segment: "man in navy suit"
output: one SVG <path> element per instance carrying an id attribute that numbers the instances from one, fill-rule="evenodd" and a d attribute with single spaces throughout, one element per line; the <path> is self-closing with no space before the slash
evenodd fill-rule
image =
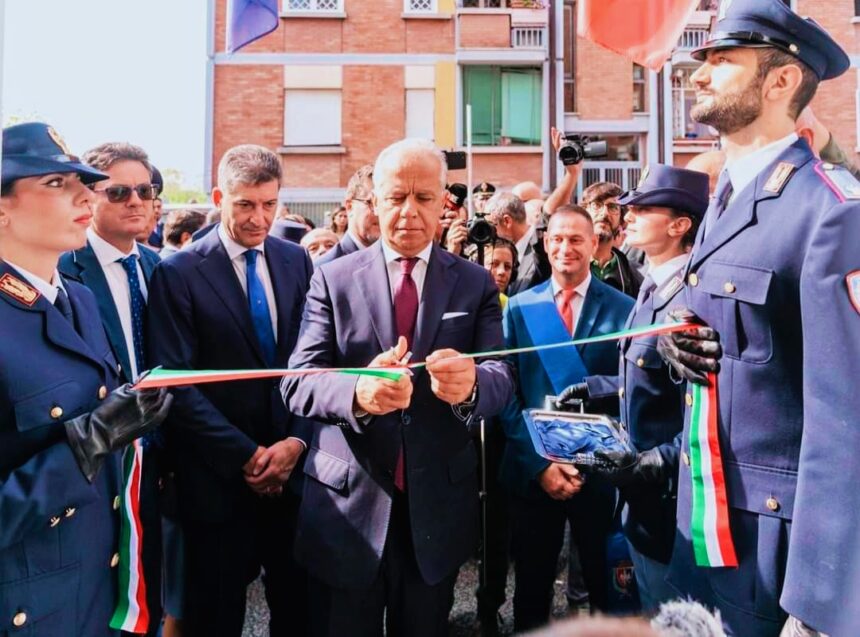
<path id="1" fill-rule="evenodd" d="M 590 603 L 594 609 L 606 610 L 608 576 L 604 548 L 611 525 L 615 500 L 614 488 L 598 477 L 590 477 L 586 484 L 573 466 L 549 462 L 536 453 L 521 414 L 524 408 L 543 407 L 546 395 L 557 395 L 573 382 L 581 382 L 586 375 L 611 373 L 617 366 L 617 346 L 612 342 L 520 354 L 513 357 L 520 381 L 518 392 L 501 417 L 508 438 L 499 478 L 510 491 L 512 519 L 512 553 L 516 574 L 514 602 L 515 631 L 525 631 L 546 623 L 549 619 L 556 568 L 566 521 L 570 521 L 572 537 L 578 547 Z M 550 280 L 510 298 L 504 319 L 506 346 L 513 348 L 555 343 L 621 330 L 634 301 L 591 275 L 590 264 L 598 240 L 588 213 L 577 205 L 559 207 L 550 219 L 543 243 L 553 272 Z"/>
<path id="2" fill-rule="evenodd" d="M 157 253 L 135 241 L 135 237 L 147 229 L 153 215 L 153 201 L 158 194 L 148 156 L 142 148 L 126 143 L 105 143 L 83 154 L 84 163 L 108 175 L 108 179 L 95 185 L 92 202 L 93 220 L 87 231 L 87 243 L 83 248 L 63 254 L 58 265 L 61 273 L 86 285 L 95 294 L 101 318 L 115 357 L 122 382 L 133 383 L 142 372 L 149 368 L 145 358 L 144 327 L 147 284 L 159 259 Z M 148 634 L 156 634 L 160 626 L 161 612 L 162 535 L 158 484 L 161 471 L 161 454 L 158 443 L 150 436 L 143 440 L 143 463 L 140 500 L 143 531 L 143 562 L 150 621 Z"/>
<path id="3" fill-rule="evenodd" d="M 477 458 L 468 425 L 476 418 L 497 414 L 513 393 L 511 368 L 502 361 L 459 358 L 458 353 L 500 349 L 503 344 L 498 290 L 485 269 L 448 254 L 432 243 L 442 212 L 447 171 L 444 156 L 429 140 L 405 140 L 388 147 L 379 155 L 374 170 L 374 199 L 383 238 L 375 245 L 319 267 L 313 275 L 299 341 L 290 367 L 309 368 L 398 364 L 412 351 L 414 361 L 426 361 L 428 365 L 397 381 L 329 373 L 284 379 L 281 390 L 293 411 L 319 422 L 314 431 L 305 468 L 306 477 L 295 550 L 311 576 L 311 607 L 315 635 L 379 636 L 386 616 L 388 635 L 447 636 L 447 619 L 459 566 L 475 551 L 478 523 Z"/>
<path id="4" fill-rule="evenodd" d="M 365 165 L 358 169 L 349 180 L 344 202 L 348 215 L 348 226 L 345 234 L 335 247 L 316 262 L 316 267 L 370 246 L 379 239 L 380 232 L 379 221 L 375 211 L 372 199 L 373 185 L 373 165 Z"/>
<path id="5" fill-rule="evenodd" d="M 690 116 L 719 130 L 727 160 L 686 269 L 685 305 L 708 328 L 661 338 L 658 347 L 679 374 L 695 383 L 709 385 L 708 372 L 716 373 L 715 432 L 695 444 L 702 427 L 692 421 L 695 403 L 690 393 L 681 448 L 676 539 L 668 580 L 680 590 L 718 608 L 733 634 L 756 636 L 831 634 L 838 637 L 860 635 L 860 535 L 856 526 L 860 504 L 856 380 L 860 374 L 860 259 L 856 238 L 860 232 L 860 184 L 843 168 L 817 160 L 806 141 L 797 137 L 795 121 L 822 81 L 838 77 L 850 68 L 850 58 L 834 39 L 815 22 L 798 15 L 779 0 L 737 0 L 724 6 L 712 37 L 694 56 L 704 64 L 690 77 L 698 98 Z M 699 485 L 711 483 L 712 474 L 700 450 L 721 449 L 725 508 L 702 506 L 713 499 Z M 729 536 L 733 544 L 736 568 L 720 568 Z M 709 524 L 722 517 L 729 528 Z"/>
<path id="6" fill-rule="evenodd" d="M 251 380 L 176 389 L 176 408 L 165 427 L 169 448 L 177 459 L 176 474 L 180 520 L 186 540 L 185 622 L 191 634 L 241 635 L 247 586 L 265 569 L 264 582 L 271 615 L 271 635 L 301 635 L 305 632 L 306 585 L 291 556 L 291 540 L 298 497 L 284 486 L 305 449 L 303 423 L 287 412 L 273 380 Z M 302 248 L 268 235 L 275 213 L 282 173 L 278 157 L 261 146 L 244 145 L 228 150 L 220 162 L 213 200 L 223 214 L 218 228 L 158 265 L 151 281 L 149 311 L 149 352 L 152 363 L 173 369 L 285 368 L 297 337 L 312 264 Z"/>

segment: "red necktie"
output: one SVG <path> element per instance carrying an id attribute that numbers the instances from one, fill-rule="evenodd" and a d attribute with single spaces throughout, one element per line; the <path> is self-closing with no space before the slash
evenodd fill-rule
<path id="1" fill-rule="evenodd" d="M 562 319 L 567 329 L 568 333 L 573 334 L 574 324 L 573 310 L 572 309 L 571 302 L 576 294 L 576 290 L 568 290 L 562 289 L 556 298 L 557 306 Z"/>
<path id="2" fill-rule="evenodd" d="M 407 339 L 408 349 L 412 348 L 415 327 L 417 320 L 419 302 L 417 287 L 411 275 L 418 260 L 417 257 L 396 259 L 400 264 L 401 275 L 394 288 L 394 305 L 396 326 L 398 336 L 403 336 Z M 401 443 L 396 464 L 394 476 L 394 483 L 396 488 L 401 491 L 405 491 L 405 472 L 404 451 Z"/>

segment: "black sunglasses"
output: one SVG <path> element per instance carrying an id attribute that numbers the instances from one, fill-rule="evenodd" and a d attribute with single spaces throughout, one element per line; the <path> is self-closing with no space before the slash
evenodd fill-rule
<path id="1" fill-rule="evenodd" d="M 119 185 L 115 185 L 107 187 L 101 190 L 97 190 L 91 185 L 91 191 L 98 193 L 105 193 L 110 203 L 119 203 L 126 202 L 130 199 L 132 192 L 136 192 L 140 199 L 146 201 L 155 199 L 159 193 L 159 189 L 156 185 L 150 184 L 140 184 L 135 186 Z"/>

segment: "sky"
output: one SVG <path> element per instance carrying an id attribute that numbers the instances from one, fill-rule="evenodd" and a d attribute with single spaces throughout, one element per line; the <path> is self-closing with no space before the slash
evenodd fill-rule
<path id="1" fill-rule="evenodd" d="M 188 186 L 202 187 L 204 162 L 206 43 L 206 0 L 0 0 L 5 6 L 2 39 L 2 92 L 0 96 L 4 124 L 12 117 L 49 122 L 77 154 L 106 141 L 127 141 L 143 147 L 157 167 L 180 169 Z"/>

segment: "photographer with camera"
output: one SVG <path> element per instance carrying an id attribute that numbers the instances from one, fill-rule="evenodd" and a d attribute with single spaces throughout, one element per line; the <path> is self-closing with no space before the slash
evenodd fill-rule
<path id="1" fill-rule="evenodd" d="M 465 203 L 468 192 L 467 187 L 461 183 L 454 183 L 447 186 L 444 195 L 443 210 L 437 230 L 436 239 L 442 248 L 453 254 L 462 256 L 464 245 L 468 239 L 468 229 L 467 225 L 468 213 L 465 207 Z"/>

